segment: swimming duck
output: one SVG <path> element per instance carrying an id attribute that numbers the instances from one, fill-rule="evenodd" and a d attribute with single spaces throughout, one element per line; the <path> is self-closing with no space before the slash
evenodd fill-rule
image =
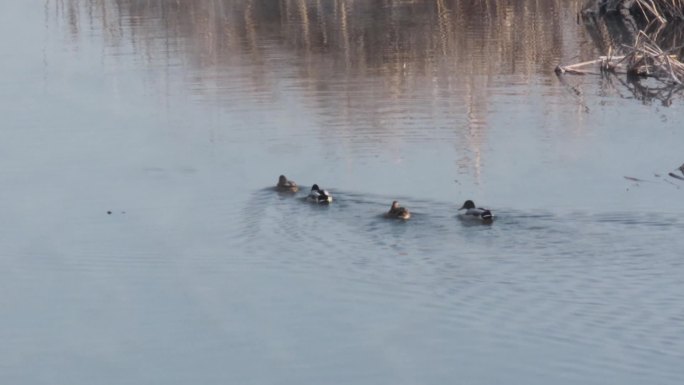
<path id="1" fill-rule="evenodd" d="M 478 219 L 484 222 L 490 222 L 493 220 L 493 216 L 490 210 L 482 208 L 477 208 L 472 200 L 467 200 L 459 210 L 466 210 L 465 213 L 458 214 L 465 219 Z"/>
<path id="2" fill-rule="evenodd" d="M 284 175 L 280 175 L 279 180 L 276 187 L 277 190 L 283 192 L 297 192 L 299 189 L 298 185 L 293 181 L 287 179 Z"/>
<path id="3" fill-rule="evenodd" d="M 332 196 L 328 191 L 320 189 L 318 185 L 314 184 L 311 189 L 310 193 L 307 197 L 307 200 L 317 203 L 329 203 L 333 200 Z"/>
<path id="4" fill-rule="evenodd" d="M 390 218 L 395 218 L 404 220 L 408 220 L 411 216 L 409 210 L 403 207 L 400 207 L 397 201 L 393 201 L 393 202 L 390 209 L 387 213 L 386 216 Z"/>

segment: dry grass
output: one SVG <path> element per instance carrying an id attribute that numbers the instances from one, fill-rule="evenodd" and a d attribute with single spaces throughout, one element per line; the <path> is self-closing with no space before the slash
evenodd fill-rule
<path id="1" fill-rule="evenodd" d="M 652 20 L 657 20 L 662 23 L 666 23 L 668 21 L 677 19 L 684 20 L 684 0 L 608 0 L 597 6 L 604 11 L 610 13 L 625 10 L 629 11 L 632 15 L 641 15 L 649 22 Z M 589 1 L 594 3 L 594 0 Z"/>
<path id="2" fill-rule="evenodd" d="M 638 9 L 644 16 L 648 20 L 650 16 L 662 22 L 669 20 L 677 19 L 684 20 L 684 0 L 635 0 L 632 6 L 633 9 Z"/>
<path id="3" fill-rule="evenodd" d="M 618 64 L 623 62 L 628 74 L 640 76 L 649 76 L 661 79 L 666 79 L 675 84 L 682 84 L 682 79 L 684 79 L 684 64 L 676 56 L 671 54 L 672 50 L 664 51 L 650 38 L 641 30 L 636 39 L 634 46 L 624 46 L 628 53 Z"/>
<path id="4" fill-rule="evenodd" d="M 623 45 L 624 55 L 613 56 L 611 52 L 606 56 L 602 56 L 598 59 L 566 66 L 557 66 L 555 71 L 559 74 L 567 73 L 580 75 L 607 72 L 624 74 L 641 77 L 653 77 L 667 84 L 682 85 L 684 80 L 684 64 L 676 56 L 671 54 L 672 51 L 682 47 L 677 47 L 671 50 L 664 51 L 651 39 L 643 31 L 639 31 L 633 46 Z"/>

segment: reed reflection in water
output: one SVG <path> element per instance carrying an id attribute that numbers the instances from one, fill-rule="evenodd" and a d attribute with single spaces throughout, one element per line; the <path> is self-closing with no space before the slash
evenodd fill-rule
<path id="1" fill-rule="evenodd" d="M 556 83 L 552 70 L 568 52 L 592 51 L 591 45 L 578 46 L 583 34 L 575 34 L 575 13 L 581 5 L 581 1 L 504 1 L 482 2 L 460 1 L 386 1 L 381 3 L 350 1 L 150 1 L 108 1 L 86 2 L 72 0 L 62 7 L 57 2 L 54 7 L 69 20 L 71 34 L 90 28 L 102 32 L 108 54 L 116 57 L 132 50 L 152 68 L 160 68 L 167 78 L 154 80 L 164 84 L 181 81 L 195 93 L 195 102 L 208 101 L 225 106 L 228 111 L 261 108 L 277 117 L 279 111 L 305 106 L 305 113 L 315 112 L 313 128 L 304 123 L 299 134 L 319 136 L 330 153 L 340 138 L 354 156 L 365 157 L 379 141 L 394 149 L 396 162 L 406 150 L 401 143 L 438 141 L 457 146 L 461 155 L 457 163 L 459 173 L 472 175 L 479 184 L 494 97 L 507 94 L 525 97 L 528 103 L 541 103 L 545 95 L 530 95 L 536 83 Z M 548 117 L 568 110 L 552 98 L 545 107 Z M 169 87 L 161 86 L 160 93 L 168 92 Z"/>

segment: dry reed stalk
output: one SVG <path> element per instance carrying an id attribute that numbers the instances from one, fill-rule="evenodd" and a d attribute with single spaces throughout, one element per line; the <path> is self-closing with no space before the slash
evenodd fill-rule
<path id="1" fill-rule="evenodd" d="M 677 19 L 684 19 L 684 0 L 635 0 L 632 4 L 632 8 L 638 7 L 643 15 L 648 20 L 648 15 L 655 18 L 662 23 L 666 23 L 670 20 Z"/>
<path id="2" fill-rule="evenodd" d="M 684 20 L 684 0 L 592 0 L 585 6 L 585 10 L 596 9 L 609 13 L 618 13 L 626 11 L 634 15 L 640 14 L 649 22 L 653 19 L 663 24 L 676 19 Z M 595 7 L 590 6 L 591 3 L 596 3 Z"/>
<path id="3" fill-rule="evenodd" d="M 623 45 L 623 50 L 627 53 L 623 56 L 612 56 L 612 47 L 607 56 L 602 56 L 595 60 L 564 66 L 558 65 L 555 70 L 558 75 L 566 73 L 584 75 L 597 73 L 591 70 L 591 66 L 599 65 L 600 72 L 623 73 L 634 76 L 653 77 L 667 84 L 676 85 L 681 85 L 684 78 L 684 64 L 676 56 L 670 54 L 671 50 L 667 52 L 662 50 L 645 32 L 639 30 L 633 46 Z"/>

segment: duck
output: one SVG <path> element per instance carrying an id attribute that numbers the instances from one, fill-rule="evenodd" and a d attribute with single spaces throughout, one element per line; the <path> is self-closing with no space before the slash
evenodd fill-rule
<path id="1" fill-rule="evenodd" d="M 312 187 L 307 199 L 308 200 L 315 203 L 331 203 L 333 199 L 332 195 L 327 191 L 319 188 L 318 184 L 314 184 Z"/>
<path id="2" fill-rule="evenodd" d="M 411 217 L 409 210 L 403 207 L 399 206 L 398 201 L 393 201 L 390 210 L 385 214 L 389 218 L 394 218 L 398 219 L 407 220 Z"/>
<path id="3" fill-rule="evenodd" d="M 467 210 L 463 213 L 459 214 L 461 218 L 468 219 L 477 219 L 483 222 L 491 222 L 493 219 L 493 215 L 489 209 L 481 208 L 476 207 L 476 206 L 472 200 L 466 200 L 463 205 L 459 210 Z"/>
<path id="4" fill-rule="evenodd" d="M 282 192 L 296 192 L 300 189 L 299 188 L 295 181 L 289 180 L 283 175 L 280 175 L 279 178 L 278 182 L 276 186 L 276 190 Z"/>

